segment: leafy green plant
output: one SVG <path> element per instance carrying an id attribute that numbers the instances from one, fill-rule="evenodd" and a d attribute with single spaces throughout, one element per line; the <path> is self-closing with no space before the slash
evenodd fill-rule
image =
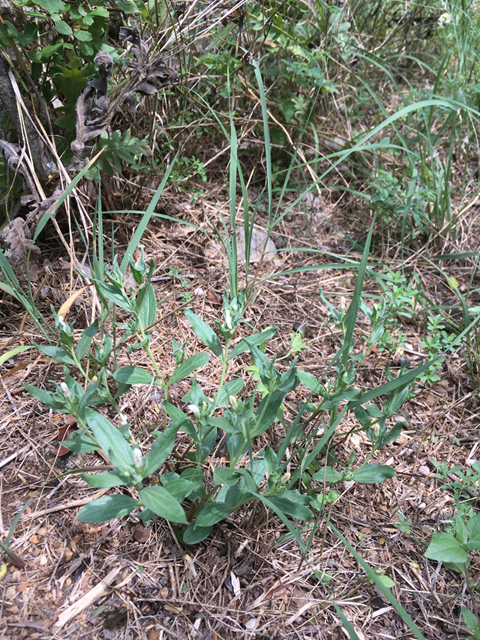
<path id="1" fill-rule="evenodd" d="M 407 520 L 404 515 L 400 512 L 397 514 L 399 522 L 394 523 L 394 526 L 398 528 L 400 532 L 410 534 L 410 528 L 412 524 L 412 520 L 410 518 Z"/>
<path id="2" fill-rule="evenodd" d="M 461 574 L 465 580 L 469 594 L 473 596 L 479 585 L 472 581 L 469 573 L 470 557 L 469 552 L 480 550 L 480 514 L 474 512 L 474 507 L 478 499 L 478 483 L 480 479 L 480 462 L 476 461 L 472 464 L 472 468 L 466 470 L 464 474 L 459 466 L 448 468 L 446 463 L 440 464 L 434 461 L 437 472 L 435 477 L 445 482 L 440 488 L 453 493 L 455 501 L 455 512 L 445 531 L 433 534 L 432 539 L 425 553 L 425 557 L 441 562 L 449 569 Z M 469 639 L 476 639 L 480 637 L 477 617 L 467 607 L 462 607 L 462 617 L 467 627 L 475 633 Z"/>
<path id="3" fill-rule="evenodd" d="M 446 352 L 450 352 L 454 349 L 450 346 L 455 339 L 455 335 L 447 332 L 442 316 L 429 316 L 427 328 L 428 334 L 424 336 L 420 344 L 422 348 L 426 350 L 429 360 L 435 358 L 440 354 Z M 419 379 L 422 382 L 430 384 L 441 379 L 438 373 L 442 366 L 444 358 L 440 356 Z"/>

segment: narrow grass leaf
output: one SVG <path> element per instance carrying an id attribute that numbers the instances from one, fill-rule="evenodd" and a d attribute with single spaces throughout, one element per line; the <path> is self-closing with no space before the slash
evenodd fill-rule
<path id="1" fill-rule="evenodd" d="M 365 571 L 369 579 L 373 582 L 395 609 L 402 619 L 408 626 L 418 640 L 426 640 L 426 639 L 410 616 L 400 604 L 393 594 L 385 587 L 377 573 L 373 570 L 357 552 L 353 547 L 331 522 L 327 520 L 328 525 L 355 558 Z"/>

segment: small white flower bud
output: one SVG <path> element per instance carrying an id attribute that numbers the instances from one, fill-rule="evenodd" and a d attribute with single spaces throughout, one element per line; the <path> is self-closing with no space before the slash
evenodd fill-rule
<path id="1" fill-rule="evenodd" d="M 232 323 L 231 314 L 229 309 L 228 308 L 225 312 L 225 322 L 228 329 L 231 330 L 232 328 Z"/>
<path id="2" fill-rule="evenodd" d="M 229 402 L 231 406 L 234 411 L 237 409 L 238 405 L 238 401 L 235 396 L 229 396 Z"/>
<path id="3" fill-rule="evenodd" d="M 196 405 L 192 404 L 190 405 L 188 405 L 187 410 L 192 413 L 197 419 L 200 415 L 200 411 L 198 407 Z"/>
<path id="4" fill-rule="evenodd" d="M 143 456 L 141 451 L 138 447 L 133 450 L 133 462 L 135 467 L 138 468 L 142 465 L 142 460 Z"/>
<path id="5" fill-rule="evenodd" d="M 71 393 L 68 387 L 65 382 L 61 382 L 59 386 L 65 398 L 69 398 L 71 397 Z"/>

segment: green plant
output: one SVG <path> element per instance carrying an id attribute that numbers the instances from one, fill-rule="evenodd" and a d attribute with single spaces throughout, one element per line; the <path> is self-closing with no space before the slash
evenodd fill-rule
<path id="1" fill-rule="evenodd" d="M 443 357 L 436 358 L 442 353 L 447 352 L 451 352 L 453 349 L 451 345 L 455 338 L 455 334 L 450 334 L 446 332 L 444 322 L 442 316 L 429 316 L 427 322 L 427 327 L 428 335 L 424 336 L 420 344 L 422 348 L 426 350 L 428 359 L 437 359 L 419 379 L 423 383 L 431 384 L 436 381 L 440 380 L 438 373 L 441 368 L 444 361 Z"/>
<path id="2" fill-rule="evenodd" d="M 403 533 L 411 534 L 410 533 L 410 528 L 412 524 L 412 520 L 410 518 L 407 520 L 404 515 L 400 512 L 397 514 L 399 522 L 395 522 L 394 525 L 396 527 Z"/>
<path id="3" fill-rule="evenodd" d="M 474 512 L 474 507 L 478 499 L 478 483 L 480 479 L 480 462 L 476 461 L 472 464 L 472 469 L 467 469 L 464 474 L 459 466 L 448 468 L 446 463 L 440 464 L 434 461 L 437 472 L 435 477 L 444 481 L 440 488 L 453 493 L 455 501 L 455 511 L 445 531 L 433 534 L 432 539 L 425 553 L 425 557 L 441 562 L 449 569 L 461 574 L 464 579 L 469 594 L 473 597 L 479 585 L 471 580 L 469 572 L 470 558 L 469 552 L 480 550 L 480 514 Z M 480 638 L 478 619 L 468 608 L 462 607 L 462 616 L 466 626 L 475 633 L 468 638 L 471 640 Z"/>

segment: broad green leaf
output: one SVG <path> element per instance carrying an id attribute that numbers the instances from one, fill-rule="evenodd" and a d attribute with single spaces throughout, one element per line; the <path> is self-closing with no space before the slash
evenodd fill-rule
<path id="1" fill-rule="evenodd" d="M 230 396 L 237 396 L 237 395 L 243 387 L 245 382 L 243 378 L 234 378 L 225 384 L 221 389 L 218 399 L 217 406 L 220 407 L 228 403 Z"/>
<path id="2" fill-rule="evenodd" d="M 50 392 L 28 385 L 22 385 L 30 395 L 40 401 L 51 409 L 65 413 L 69 413 L 69 410 L 65 408 L 58 404 L 54 398 L 54 394 Z"/>
<path id="3" fill-rule="evenodd" d="M 196 526 L 201 527 L 209 527 L 221 521 L 230 515 L 234 509 L 231 505 L 223 503 L 207 502 L 198 516 L 195 522 Z"/>
<path id="4" fill-rule="evenodd" d="M 309 390 L 318 395 L 321 395 L 323 388 L 314 375 L 308 372 L 298 370 L 298 377 L 301 383 L 305 385 Z"/>
<path id="5" fill-rule="evenodd" d="M 249 343 L 258 346 L 262 344 L 273 337 L 278 329 L 278 327 L 269 327 L 260 333 L 248 337 Z M 250 350 L 250 347 L 245 340 L 241 340 L 232 351 L 227 359 L 230 360 L 245 352 Z"/>
<path id="6" fill-rule="evenodd" d="M 95 451 L 101 448 L 89 437 L 84 435 L 78 435 L 76 438 L 74 434 L 79 432 L 75 432 L 66 440 L 61 442 L 62 446 L 66 448 L 75 453 L 87 453 Z"/>
<path id="7" fill-rule="evenodd" d="M 62 348 L 53 346 L 47 346 L 35 345 L 40 352 L 55 360 L 63 363 L 69 365 L 75 365 L 75 362 L 73 358 L 65 352 Z"/>
<path id="8" fill-rule="evenodd" d="M 169 386 L 173 384 L 182 380 L 188 376 L 194 371 L 202 367 L 207 364 L 210 358 L 210 355 L 206 353 L 197 353 L 186 360 L 179 366 L 175 369 L 171 377 L 168 382 Z"/>
<path id="9" fill-rule="evenodd" d="M 130 14 L 141 13 L 141 11 L 132 0 L 116 0 L 116 3 L 119 8 L 126 14 Z"/>
<path id="10" fill-rule="evenodd" d="M 313 479 L 320 482 L 324 482 L 324 481 L 332 483 L 337 483 L 343 479 L 343 474 L 328 465 L 327 467 L 321 469 L 313 475 Z"/>
<path id="11" fill-rule="evenodd" d="M 217 467 L 214 471 L 214 480 L 215 484 L 219 485 L 223 485 L 232 486 L 238 482 L 242 476 L 237 470 L 226 467 Z"/>
<path id="12" fill-rule="evenodd" d="M 72 35 L 73 31 L 71 27 L 65 22 L 57 17 L 57 19 L 54 19 L 55 28 L 59 34 L 66 35 Z"/>
<path id="13" fill-rule="evenodd" d="M 146 287 L 146 292 L 142 301 L 140 309 L 140 318 L 142 322 L 143 327 L 147 327 L 154 323 L 155 321 L 157 309 L 157 303 L 153 286 L 149 283 Z M 137 297 L 137 305 L 139 304 L 139 300 Z M 139 296 L 142 291 L 143 287 L 139 292 Z"/>
<path id="14" fill-rule="evenodd" d="M 469 536 L 469 542 L 480 542 L 480 514 L 478 513 L 472 517 L 467 521 L 466 526 Z"/>
<path id="15" fill-rule="evenodd" d="M 193 522 L 183 533 L 182 539 L 185 544 L 190 545 L 194 545 L 202 541 L 208 537 L 212 530 L 213 526 L 197 526 Z"/>
<path id="16" fill-rule="evenodd" d="M 150 451 L 145 460 L 145 477 L 146 477 L 154 473 L 165 461 L 172 450 L 175 442 L 176 435 L 180 425 L 179 422 L 176 422 L 159 435 L 153 443 Z"/>
<path id="17" fill-rule="evenodd" d="M 462 616 L 465 624 L 470 630 L 475 631 L 479 628 L 479 623 L 477 617 L 466 607 L 462 606 L 461 609 Z"/>
<path id="18" fill-rule="evenodd" d="M 312 520 L 312 511 L 306 506 L 310 501 L 310 497 L 299 493 L 296 489 L 291 491 L 286 491 L 279 495 L 269 495 L 268 498 L 275 506 L 285 514 L 290 516 L 298 520 Z"/>
<path id="19" fill-rule="evenodd" d="M 78 359 L 81 360 L 88 350 L 93 339 L 93 337 L 99 332 L 98 320 L 96 319 L 93 323 L 82 332 L 82 335 L 78 343 L 76 351 Z"/>
<path id="20" fill-rule="evenodd" d="M 130 313 L 134 312 L 131 301 L 114 285 L 94 280 L 95 286 L 100 296 L 111 302 L 117 306 L 125 310 Z"/>
<path id="21" fill-rule="evenodd" d="M 426 558 L 444 562 L 465 564 L 468 560 L 468 555 L 460 546 L 458 542 L 451 533 L 443 532 L 435 535 L 425 553 Z"/>
<path id="22" fill-rule="evenodd" d="M 188 435 L 195 441 L 197 440 L 197 433 L 193 424 L 188 418 L 186 414 L 178 408 L 171 404 L 166 401 L 163 402 L 163 407 L 167 414 L 169 416 L 173 423 L 180 423 L 179 430 L 184 432 Z"/>
<path id="23" fill-rule="evenodd" d="M 73 33 L 75 38 L 82 42 L 89 42 L 93 40 L 92 34 L 88 31 L 82 30 L 78 30 Z"/>
<path id="24" fill-rule="evenodd" d="M 192 327 L 194 332 L 201 341 L 219 358 L 221 358 L 223 353 L 222 346 L 218 338 L 213 329 L 190 309 L 185 309 L 185 315 Z"/>
<path id="25" fill-rule="evenodd" d="M 174 498 L 180 502 L 182 501 L 194 491 L 195 487 L 194 483 L 182 478 L 178 478 L 178 479 L 167 481 L 162 484 L 163 488 L 169 492 Z"/>
<path id="26" fill-rule="evenodd" d="M 146 370 L 135 366 L 129 365 L 117 370 L 113 375 L 114 379 L 119 382 L 131 385 L 136 384 L 150 384 L 154 381 L 154 376 Z"/>
<path id="27" fill-rule="evenodd" d="M 395 584 L 393 580 L 388 576 L 384 575 L 379 575 L 379 580 L 383 585 L 385 587 L 390 590 Z"/>
<path id="28" fill-rule="evenodd" d="M 187 524 L 185 513 L 179 502 L 165 488 L 158 486 L 151 486 L 143 489 L 139 492 L 140 498 L 145 506 L 150 509 L 159 516 L 169 521 L 177 523 Z"/>
<path id="29" fill-rule="evenodd" d="M 46 10 L 49 14 L 60 14 L 66 12 L 67 6 L 63 1 L 59 0 L 36 0 L 35 4 L 37 4 Z"/>
<path id="30" fill-rule="evenodd" d="M 230 419 L 225 416 L 219 417 L 209 417 L 207 420 L 207 426 L 212 426 L 216 428 L 219 428 L 228 433 L 234 434 L 238 432 L 240 428 L 230 422 Z"/>
<path id="31" fill-rule="evenodd" d="M 101 414 L 88 407 L 85 410 L 85 417 L 87 425 L 91 430 L 96 440 L 105 453 L 110 459 L 114 467 L 119 470 L 126 473 L 130 473 L 134 467 L 133 462 L 133 454 L 130 446 L 121 433 L 110 421 Z"/>
<path id="32" fill-rule="evenodd" d="M 81 508 L 77 515 L 77 519 L 82 522 L 89 523 L 103 523 L 115 518 L 119 518 L 127 515 L 140 505 L 140 502 L 128 496 L 120 495 L 114 495 L 112 496 L 103 496 Z"/>
<path id="33" fill-rule="evenodd" d="M 356 471 L 353 478 L 356 482 L 363 483 L 379 483 L 395 476 L 395 472 L 393 468 L 387 465 L 367 464 Z"/>
<path id="34" fill-rule="evenodd" d="M 87 482 L 91 486 L 99 488 L 109 488 L 117 486 L 125 485 L 127 484 L 121 476 L 115 471 L 112 471 L 107 473 L 102 473 L 93 475 L 84 473 L 80 474 L 83 480 Z"/>

